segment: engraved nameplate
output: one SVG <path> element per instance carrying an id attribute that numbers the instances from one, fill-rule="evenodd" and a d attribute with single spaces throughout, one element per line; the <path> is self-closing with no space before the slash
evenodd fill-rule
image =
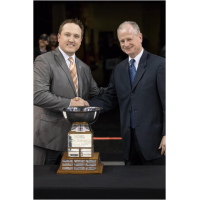
<path id="1" fill-rule="evenodd" d="M 87 164 L 85 163 L 74 163 L 74 166 L 85 166 Z"/>
<path id="2" fill-rule="evenodd" d="M 62 170 L 73 170 L 73 167 L 62 167 Z"/>
<path id="3" fill-rule="evenodd" d="M 74 167 L 74 170 L 85 170 L 85 167 Z"/>
<path id="4" fill-rule="evenodd" d="M 85 152 L 81 152 L 81 157 L 92 157 L 92 156 L 91 152 L 90 154 L 86 152 L 85 154 Z"/>
<path id="5" fill-rule="evenodd" d="M 96 160 L 86 160 L 86 163 L 96 163 Z"/>
<path id="6" fill-rule="evenodd" d="M 79 157 L 79 152 L 75 153 L 77 152 L 68 152 L 68 157 Z"/>
<path id="7" fill-rule="evenodd" d="M 92 151 L 93 153 L 93 149 L 81 149 L 81 157 L 92 157 L 93 156 Z"/>
<path id="8" fill-rule="evenodd" d="M 73 166 L 73 163 L 62 163 L 62 166 Z"/>
<path id="9" fill-rule="evenodd" d="M 68 152 L 79 152 L 79 148 L 68 148 Z"/>
<path id="10" fill-rule="evenodd" d="M 96 170 L 96 167 L 86 167 L 86 170 Z"/>
<path id="11" fill-rule="evenodd" d="M 68 147 L 92 147 L 92 134 L 68 134 Z"/>
<path id="12" fill-rule="evenodd" d="M 75 164 L 77 162 L 81 162 L 85 163 L 87 161 L 83 160 L 74 160 Z"/>
<path id="13" fill-rule="evenodd" d="M 81 152 L 90 152 L 91 154 L 92 150 L 91 148 L 89 149 L 85 149 L 81 148 Z"/>
<path id="14" fill-rule="evenodd" d="M 73 163 L 73 160 L 71 160 L 63 159 L 62 161 L 63 163 L 68 162 Z"/>
<path id="15" fill-rule="evenodd" d="M 86 163 L 86 166 L 96 166 L 96 163 Z"/>
<path id="16" fill-rule="evenodd" d="M 79 149 L 68 149 L 68 156 L 71 157 L 79 157 Z"/>

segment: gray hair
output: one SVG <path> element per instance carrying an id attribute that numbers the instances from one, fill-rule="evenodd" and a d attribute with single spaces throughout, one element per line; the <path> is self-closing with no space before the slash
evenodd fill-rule
<path id="1" fill-rule="evenodd" d="M 117 30 L 118 33 L 118 30 L 125 28 L 123 27 L 128 24 L 132 26 L 135 31 L 136 36 L 137 35 L 140 33 L 140 29 L 137 23 L 132 21 L 126 21 L 121 24 L 119 26 Z"/>

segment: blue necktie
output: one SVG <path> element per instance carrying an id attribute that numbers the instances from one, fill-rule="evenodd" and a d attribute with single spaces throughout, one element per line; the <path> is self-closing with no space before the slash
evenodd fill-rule
<path id="1" fill-rule="evenodd" d="M 130 74 L 131 88 L 132 88 L 136 72 L 136 69 L 134 65 L 135 60 L 133 59 L 131 59 L 130 62 L 130 66 L 129 71 L 130 69 Z M 130 125 L 132 128 L 136 128 L 135 127 L 133 119 L 133 116 L 132 109 L 131 107 L 130 120 Z"/>

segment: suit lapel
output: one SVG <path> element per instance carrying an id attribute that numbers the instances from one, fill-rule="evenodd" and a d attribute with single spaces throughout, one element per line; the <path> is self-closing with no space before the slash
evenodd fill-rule
<path id="1" fill-rule="evenodd" d="M 76 97 L 76 92 L 75 88 L 70 72 L 65 60 L 63 56 L 59 50 L 58 47 L 55 49 L 55 59 L 60 67 L 61 67 L 67 76 L 69 80 L 70 83 Z"/>
<path id="2" fill-rule="evenodd" d="M 140 80 L 145 72 L 146 69 L 145 69 L 147 58 L 147 52 L 144 50 L 143 54 L 140 60 L 139 64 L 134 80 L 132 88 L 132 90 L 134 90 Z"/>
<path id="3" fill-rule="evenodd" d="M 82 72 L 83 74 L 82 69 L 80 63 L 78 59 L 79 58 L 75 58 L 75 62 L 77 71 L 78 81 L 78 96 L 82 98 Z"/>
<path id="4" fill-rule="evenodd" d="M 122 71 L 123 71 L 123 75 L 122 73 L 123 80 L 125 84 L 129 91 L 130 89 L 131 91 L 131 85 L 129 73 L 129 66 L 128 59 L 126 59 L 125 62 L 125 66 Z"/>

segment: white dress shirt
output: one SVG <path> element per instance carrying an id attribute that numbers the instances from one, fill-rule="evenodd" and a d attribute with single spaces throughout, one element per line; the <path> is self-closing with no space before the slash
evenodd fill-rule
<path id="1" fill-rule="evenodd" d="M 58 45 L 58 47 L 64 58 L 67 64 L 67 65 L 69 69 L 70 63 L 71 62 L 67 59 L 70 57 L 72 57 L 75 63 L 75 54 L 71 55 L 73 56 L 69 56 L 63 51 L 62 50 Z"/>
<path id="2" fill-rule="evenodd" d="M 134 59 L 135 60 L 134 65 L 136 69 L 136 72 L 139 64 L 139 62 L 143 53 L 144 49 L 142 47 L 142 51 L 134 58 L 131 58 L 129 55 L 129 63 L 131 59 Z"/>

